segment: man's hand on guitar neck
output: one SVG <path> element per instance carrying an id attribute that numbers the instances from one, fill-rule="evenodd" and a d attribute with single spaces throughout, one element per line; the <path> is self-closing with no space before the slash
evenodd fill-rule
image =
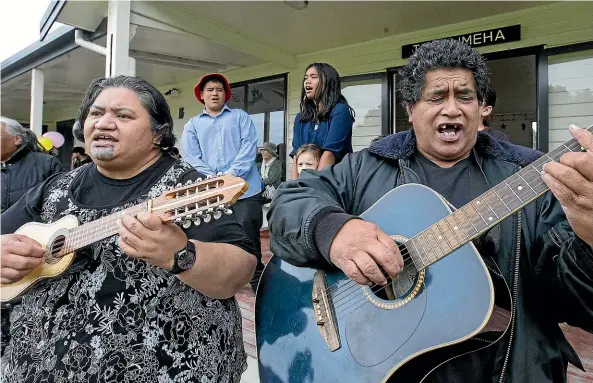
<path id="1" fill-rule="evenodd" d="M 558 162 L 550 162 L 545 164 L 542 178 L 561 204 L 569 222 L 576 235 L 593 248 L 593 134 L 584 129 L 571 125 L 570 130 L 572 135 L 586 151 L 565 153 Z"/>
<path id="2" fill-rule="evenodd" d="M 24 235 L 18 234 L 1 235 L 1 256 L 0 260 L 1 278 L 1 283 L 6 284 L 15 283 L 30 273 L 31 271 L 42 263 L 45 251 L 38 242 Z"/>
<path id="3" fill-rule="evenodd" d="M 344 224 L 335 237 L 330 248 L 330 261 L 338 267 L 350 278 L 360 284 L 368 285 L 372 283 L 384 285 L 387 281 L 379 266 L 391 277 L 396 276 L 405 265 L 397 244 L 375 224 L 358 219 L 353 219 Z"/>

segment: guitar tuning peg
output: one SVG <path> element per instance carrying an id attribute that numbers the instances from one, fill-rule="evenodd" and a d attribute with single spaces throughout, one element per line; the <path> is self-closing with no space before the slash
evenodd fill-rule
<path id="1" fill-rule="evenodd" d="M 217 172 L 216 175 L 218 177 L 223 175 L 223 173 L 221 172 Z"/>
<path id="2" fill-rule="evenodd" d="M 198 177 L 196 180 L 196 182 L 201 182 L 203 180 L 202 177 Z"/>
<path id="3" fill-rule="evenodd" d="M 178 183 L 178 185 L 177 183 L 175 187 L 177 187 L 175 188 L 183 186 L 182 183 Z"/>
<path id="4" fill-rule="evenodd" d="M 208 208 L 207 211 L 207 213 L 213 213 L 214 212 L 214 208 L 210 207 L 212 208 Z"/>
<path id="5" fill-rule="evenodd" d="M 233 211 L 229 208 L 228 207 L 224 209 L 223 212 L 224 214 L 229 215 L 233 214 Z"/>
<path id="6" fill-rule="evenodd" d="M 177 224 L 181 224 L 182 223 L 182 219 L 181 218 L 177 218 L 173 221 Z"/>
<path id="7" fill-rule="evenodd" d="M 188 180 L 186 183 L 186 185 L 189 185 L 193 183 L 193 181 L 192 180 Z"/>
<path id="8" fill-rule="evenodd" d="M 184 229 L 188 229 L 191 225 L 192 221 L 189 219 L 185 219 L 182 226 Z"/>
<path id="9" fill-rule="evenodd" d="M 206 223 L 210 222 L 212 217 L 210 214 L 205 214 L 203 217 L 203 221 Z"/>
<path id="10" fill-rule="evenodd" d="M 213 213 L 213 218 L 216 220 L 221 218 L 222 214 L 223 213 L 219 210 L 217 210 L 217 211 Z"/>
<path id="11" fill-rule="evenodd" d="M 213 176 L 211 175 L 207 175 L 206 178 L 207 180 L 213 178 Z"/>
<path id="12" fill-rule="evenodd" d="M 199 216 L 195 216 L 193 220 L 193 222 L 195 226 L 199 226 L 201 224 L 201 220 Z"/>

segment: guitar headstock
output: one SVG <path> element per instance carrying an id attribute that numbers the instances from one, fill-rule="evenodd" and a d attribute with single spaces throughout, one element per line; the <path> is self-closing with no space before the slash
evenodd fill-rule
<path id="1" fill-rule="evenodd" d="M 209 222 L 212 218 L 217 219 L 221 217 L 223 213 L 228 214 L 233 213 L 228 207 L 234 203 L 248 190 L 248 183 L 241 178 L 228 175 L 222 175 L 215 177 L 210 176 L 205 179 L 199 179 L 194 182 L 189 182 L 185 185 L 179 184 L 171 190 L 152 200 L 151 212 L 160 216 L 163 222 L 175 222 L 187 228 L 193 223 L 198 226 L 201 222 Z"/>

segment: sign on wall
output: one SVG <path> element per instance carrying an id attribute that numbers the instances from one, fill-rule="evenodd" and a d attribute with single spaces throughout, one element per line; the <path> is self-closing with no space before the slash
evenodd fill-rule
<path id="1" fill-rule="evenodd" d="M 516 41 L 520 41 L 521 37 L 521 29 L 520 25 L 514 25 L 505 27 L 475 32 L 449 37 L 445 37 L 442 39 L 455 39 L 468 44 L 474 48 L 478 47 L 494 45 Z M 424 41 L 418 43 L 410 44 L 402 46 L 402 58 L 409 58 L 420 45 L 430 41 Z"/>

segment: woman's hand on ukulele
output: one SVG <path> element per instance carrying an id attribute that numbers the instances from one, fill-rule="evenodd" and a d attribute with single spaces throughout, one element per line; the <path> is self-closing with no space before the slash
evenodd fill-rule
<path id="1" fill-rule="evenodd" d="M 174 267 L 174 254 L 182 249 L 186 246 L 188 238 L 181 228 L 174 224 L 168 223 L 163 223 L 157 215 L 149 213 L 140 213 L 136 218 L 128 214 L 124 215 L 119 223 L 119 232 L 120 238 L 119 245 L 126 255 L 143 260 L 155 266 L 170 270 Z"/>
<path id="2" fill-rule="evenodd" d="M 35 268 L 43 262 L 45 251 L 39 243 L 24 235 L 18 234 L 1 235 L 1 256 L 0 260 L 1 280 L 1 284 L 6 284 L 15 283 L 27 275 Z"/>
<path id="3" fill-rule="evenodd" d="M 375 224 L 357 219 L 353 219 L 344 224 L 335 237 L 330 248 L 330 260 L 350 278 L 360 284 L 368 285 L 372 283 L 382 285 L 386 284 L 387 280 L 380 267 L 391 277 L 396 276 L 405 265 L 397 244 Z"/>

